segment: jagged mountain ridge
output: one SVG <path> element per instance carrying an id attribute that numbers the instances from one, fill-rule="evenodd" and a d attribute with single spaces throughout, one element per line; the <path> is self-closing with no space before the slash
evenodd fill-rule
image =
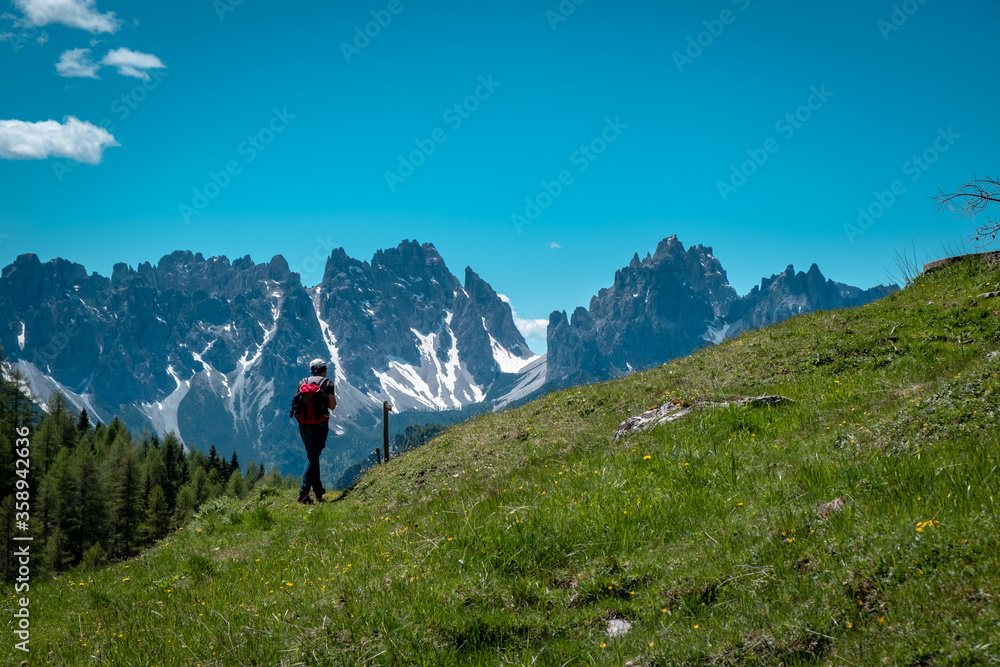
<path id="1" fill-rule="evenodd" d="M 276 461 L 281 449 L 298 446 L 287 416 L 289 394 L 312 357 L 330 358 L 337 378 L 339 405 L 332 424 L 336 431 L 374 425 L 384 399 L 398 410 L 460 408 L 483 401 L 495 381 L 537 360 L 515 327 L 510 307 L 470 268 L 463 283 L 450 273 L 434 246 L 406 240 L 396 248 L 377 252 L 370 263 L 349 258 L 342 249 L 332 252 L 321 284 L 307 290 L 280 255 L 263 264 L 178 251 L 162 258 L 158 264 L 115 265 L 111 279 L 87 273 L 82 266 L 59 258 L 43 264 L 33 255 L 22 255 L 0 275 L 0 310 L 9 326 L 0 330 L 0 343 L 12 364 L 27 375 L 36 394 L 44 400 L 56 388 L 102 421 L 116 415 L 136 431 L 148 425 L 161 434 L 175 429 L 183 439 L 236 452 L 243 460 Z"/>
<path id="2" fill-rule="evenodd" d="M 708 343 L 717 343 L 749 329 L 763 328 L 802 313 L 863 305 L 878 299 L 899 288 L 878 286 L 867 291 L 825 279 L 815 263 L 807 273 L 795 273 L 793 267 L 765 279 L 742 298 L 729 283 L 724 269 L 710 247 L 695 245 L 686 250 L 675 235 L 660 241 L 654 253 L 641 260 L 636 254 L 627 267 L 617 270 L 612 287 L 602 289 L 591 300 L 589 308 L 578 307 L 569 318 L 564 310 L 551 312 L 547 333 L 547 385 L 564 386 L 604 380 L 648 368 L 688 354 Z"/>
<path id="3" fill-rule="evenodd" d="M 385 399 L 398 411 L 459 410 L 475 405 L 504 408 L 550 388 L 616 377 L 679 357 L 708 344 L 812 310 L 848 307 L 873 301 L 896 288 L 862 290 L 825 279 L 815 264 L 804 274 L 791 268 L 765 279 L 746 296 L 736 294 L 712 248 L 699 245 L 686 249 L 674 235 L 659 242 L 655 252 L 616 271 L 614 282 L 569 316 L 556 310 L 549 319 L 547 356 L 533 356 L 514 323 L 511 308 L 468 266 L 462 282 L 451 273 L 433 245 L 409 241 L 375 254 L 370 262 L 350 258 L 342 248 L 331 252 L 320 285 L 306 288 L 280 255 L 263 264 L 178 251 L 163 257 L 158 264 L 116 265 L 109 280 L 61 258 L 43 264 L 33 255 L 22 255 L 0 275 L 0 311 L 9 325 L 0 329 L 0 345 L 43 400 L 56 388 L 101 421 L 117 415 L 134 430 L 177 431 L 183 439 L 268 463 L 296 456 L 300 448 L 287 417 L 288 394 L 311 357 L 329 358 L 337 381 L 339 404 L 332 424 L 336 432 L 375 426 Z"/>
<path id="4" fill-rule="evenodd" d="M 746 295 L 732 305 L 725 319 L 727 327 L 727 337 L 733 337 L 745 330 L 762 328 L 800 314 L 817 310 L 829 310 L 858 306 L 873 302 L 897 290 L 898 286 L 878 286 L 865 290 L 827 279 L 823 275 L 815 262 L 806 273 L 796 272 L 791 264 L 781 273 L 763 279 L 760 286 L 756 286 Z"/>

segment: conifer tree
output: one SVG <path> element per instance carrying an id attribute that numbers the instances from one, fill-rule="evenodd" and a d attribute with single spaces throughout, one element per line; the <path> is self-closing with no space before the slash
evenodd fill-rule
<path id="1" fill-rule="evenodd" d="M 18 428 L 28 426 L 34 431 L 33 407 L 29 398 L 26 378 L 17 370 L 12 370 L 3 361 L 2 351 L 0 351 L 0 368 L 5 372 L 0 372 L 0 472 L 0 498 L 14 494 L 15 475 L 7 472 L 14 470 L 15 452 L 18 435 Z"/>
<path id="2" fill-rule="evenodd" d="M 83 555 L 81 561 L 84 567 L 90 569 L 98 569 L 107 563 L 107 555 L 100 542 L 96 542 L 89 547 Z"/>
<path id="3" fill-rule="evenodd" d="M 206 460 L 208 479 L 211 486 L 223 489 L 228 477 L 226 473 L 228 465 L 225 461 L 218 453 L 214 445 L 211 445 L 208 457 Z M 220 494 L 213 492 L 212 497 Z"/>
<path id="4" fill-rule="evenodd" d="M 88 413 L 85 407 L 81 412 L 80 417 L 77 423 L 76 429 L 80 432 L 84 432 L 89 431 L 90 427 L 90 422 Z"/>
<path id="5" fill-rule="evenodd" d="M 13 417 L 12 432 L 22 425 L 27 424 L 30 420 L 30 410 L 28 407 L 31 397 L 27 377 L 19 370 L 15 369 L 8 372 L 8 384 L 12 398 L 11 413 Z"/>
<path id="6" fill-rule="evenodd" d="M 32 440 L 32 466 L 36 473 L 43 474 L 60 449 L 65 448 L 71 450 L 76 449 L 79 433 L 74 425 L 74 421 L 70 406 L 65 396 L 59 392 L 53 392 L 49 398 L 48 407 L 48 412 L 42 414 L 38 421 L 35 434 Z"/>
<path id="7" fill-rule="evenodd" d="M 162 445 L 162 456 L 165 469 L 165 481 L 162 485 L 168 504 L 173 509 L 176 505 L 176 498 L 180 487 L 186 480 L 183 446 L 175 433 L 171 430 L 164 439 Z"/>
<path id="8" fill-rule="evenodd" d="M 207 460 L 207 467 L 206 472 L 211 473 L 212 469 L 221 472 L 223 463 L 221 457 L 220 457 L 214 444 L 210 448 Z"/>
<path id="9" fill-rule="evenodd" d="M 226 495 L 236 498 L 241 499 L 245 498 L 248 492 L 246 481 L 238 469 L 230 475 L 230 477 L 226 487 Z"/>
<path id="10" fill-rule="evenodd" d="M 57 391 L 51 394 L 48 401 L 47 419 L 53 422 L 54 433 L 59 445 L 73 449 L 77 442 L 77 434 L 74 424 L 71 406 L 65 395 Z"/>
<path id="11" fill-rule="evenodd" d="M 198 505 L 197 491 L 193 482 L 188 482 L 181 486 L 177 494 L 176 505 L 173 516 L 173 521 L 174 525 L 184 525 L 193 517 Z"/>
<path id="12" fill-rule="evenodd" d="M 106 445 L 112 443 L 118 436 L 121 432 L 126 430 L 122 422 L 116 417 L 115 417 L 105 430 L 103 428 L 103 438 L 94 438 L 95 450 L 102 444 Z"/>
<path id="13" fill-rule="evenodd" d="M 143 534 L 146 540 L 151 541 L 163 537 L 169 531 L 171 519 L 171 512 L 166 502 L 165 494 L 160 486 L 156 485 L 152 489 L 147 502 L 146 514 L 142 529 Z"/>
<path id="14" fill-rule="evenodd" d="M 209 466 L 205 454 L 196 448 L 192 448 L 187 457 L 188 464 L 190 468 L 190 476 L 194 474 L 196 468 L 202 468 L 207 473 Z"/>
<path id="15" fill-rule="evenodd" d="M 196 505 L 200 505 L 214 496 L 213 491 L 213 486 L 209 477 L 204 468 L 199 466 L 194 468 L 194 471 L 191 477 L 191 484 L 195 492 Z"/>
<path id="16" fill-rule="evenodd" d="M 56 475 L 51 474 L 51 470 L 36 484 L 33 496 L 31 521 L 34 539 L 41 543 L 47 543 L 53 533 L 59 529 L 59 520 L 61 507 L 59 494 L 55 483 Z"/>
<path id="17" fill-rule="evenodd" d="M 159 450 L 150 448 L 147 453 L 144 462 L 148 480 L 148 491 L 151 491 L 153 486 L 160 486 L 162 488 L 168 484 L 168 471 L 161 454 Z"/>
<path id="18" fill-rule="evenodd" d="M 64 569 L 69 565 L 68 554 L 67 541 L 63 532 L 58 526 L 55 526 L 52 532 L 47 536 L 41 552 L 41 564 L 43 571 L 54 574 Z"/>
<path id="19" fill-rule="evenodd" d="M 74 562 L 79 562 L 82 558 L 84 551 L 103 537 L 106 521 L 105 495 L 102 486 L 98 467 L 93 453 L 89 448 L 81 447 L 73 453 L 69 467 L 69 491 L 68 502 L 64 509 L 64 526 Z"/>
<path id="20" fill-rule="evenodd" d="M 247 465 L 245 479 L 248 489 L 252 489 L 260 478 L 263 476 L 263 470 L 255 461 L 251 460 L 249 464 Z"/>
<path id="21" fill-rule="evenodd" d="M 8 582 L 12 581 L 17 568 L 13 555 L 13 549 L 8 547 L 13 546 L 14 527 L 15 501 L 13 496 L 9 495 L 0 500 L 0 541 L 5 547 L 0 554 L 0 571 L 3 575 L 3 581 Z"/>
<path id="22" fill-rule="evenodd" d="M 142 473 L 134 448 L 130 445 L 122 448 L 110 482 L 110 506 L 112 522 L 113 540 L 110 552 L 113 556 L 128 558 L 134 553 L 139 526 L 143 517 L 143 500 L 141 493 L 143 484 Z"/>

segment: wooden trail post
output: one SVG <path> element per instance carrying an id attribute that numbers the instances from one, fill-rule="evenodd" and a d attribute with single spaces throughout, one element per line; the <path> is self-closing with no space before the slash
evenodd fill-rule
<path id="1" fill-rule="evenodd" d="M 389 458 L 389 428 L 388 423 L 389 417 L 389 413 L 393 408 L 389 405 L 388 401 L 384 401 L 383 404 L 383 457 L 382 462 L 388 462 Z"/>

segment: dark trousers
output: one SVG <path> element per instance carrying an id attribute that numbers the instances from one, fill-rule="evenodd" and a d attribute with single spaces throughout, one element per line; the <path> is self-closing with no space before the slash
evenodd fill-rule
<path id="1" fill-rule="evenodd" d="M 299 425 L 300 432 L 306 451 L 308 463 L 303 476 L 299 494 L 300 498 L 306 497 L 311 489 L 318 499 L 326 492 L 321 481 L 319 457 L 325 447 L 329 429 L 327 421 L 316 425 Z"/>

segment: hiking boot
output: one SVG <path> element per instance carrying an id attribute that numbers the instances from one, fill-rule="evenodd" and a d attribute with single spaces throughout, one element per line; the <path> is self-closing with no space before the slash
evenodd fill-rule
<path id="1" fill-rule="evenodd" d="M 306 505 L 312 505 L 312 501 L 308 495 L 304 495 L 306 496 L 300 496 L 297 501 L 299 504 Z"/>
<path id="2" fill-rule="evenodd" d="M 326 502 L 326 496 L 325 491 L 324 493 L 318 494 L 315 496 L 316 502 Z"/>

